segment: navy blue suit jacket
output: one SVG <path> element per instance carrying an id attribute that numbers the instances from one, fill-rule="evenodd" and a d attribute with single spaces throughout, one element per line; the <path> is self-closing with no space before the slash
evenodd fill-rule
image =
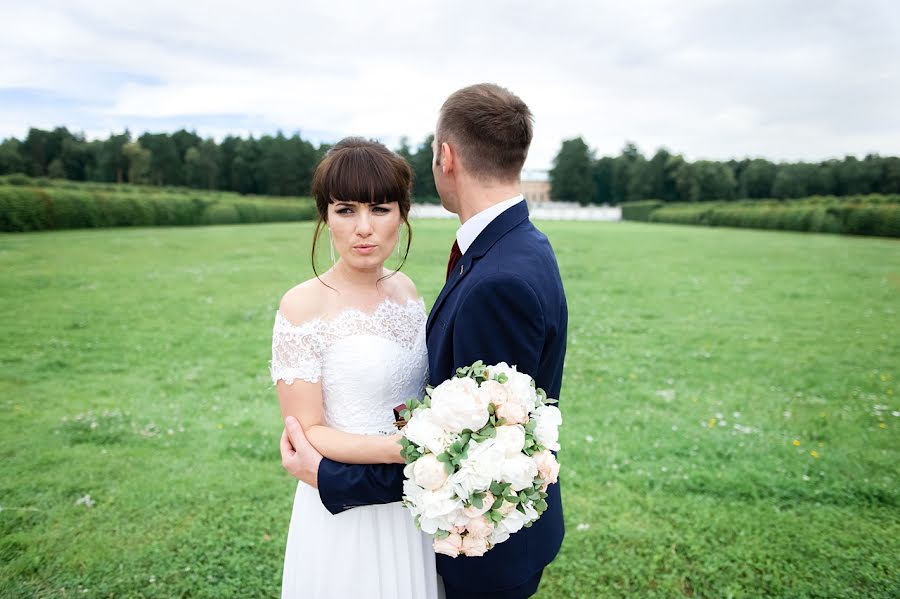
<path id="1" fill-rule="evenodd" d="M 504 361 L 532 376 L 551 398 L 559 398 L 566 346 L 567 306 L 556 259 L 547 238 L 531 224 L 524 200 L 503 212 L 484 229 L 458 263 L 433 306 L 426 324 L 430 383 L 435 386 L 454 375 L 457 368 L 481 360 L 488 364 Z M 548 487 L 548 510 L 529 528 L 523 529 L 479 558 L 437 556 L 438 572 L 456 588 L 477 591 L 496 591 L 519 586 L 552 561 L 561 546 L 564 530 L 559 484 Z M 356 506 L 400 501 L 402 494 L 402 465 L 345 465 L 324 458 L 318 472 L 319 493 L 324 505 L 334 514 Z"/>

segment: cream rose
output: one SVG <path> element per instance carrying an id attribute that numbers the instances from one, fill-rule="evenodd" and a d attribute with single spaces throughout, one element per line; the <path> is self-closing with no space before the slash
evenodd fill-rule
<path id="1" fill-rule="evenodd" d="M 435 539 L 433 545 L 434 551 L 437 553 L 446 555 L 455 558 L 460 554 L 463 546 L 463 540 L 460 534 L 456 533 L 452 533 L 443 539 Z"/>
<path id="2" fill-rule="evenodd" d="M 537 475 L 538 471 L 536 464 L 531 458 L 522 454 L 515 455 L 517 456 L 507 458 L 503 461 L 501 472 L 501 481 L 511 483 L 512 490 L 517 492 L 530 487 L 534 484 L 534 480 Z"/>
<path id="3" fill-rule="evenodd" d="M 504 425 L 496 428 L 495 442 L 503 448 L 506 457 L 510 458 L 521 454 L 525 443 L 525 431 L 523 426 L 519 425 Z"/>
<path id="4" fill-rule="evenodd" d="M 430 491 L 434 491 L 442 486 L 449 476 L 443 463 L 439 461 L 434 454 L 427 454 L 417 459 L 413 464 L 412 474 L 414 482 L 419 486 Z"/>
<path id="5" fill-rule="evenodd" d="M 482 428 L 487 422 L 489 418 L 487 403 L 479 392 L 478 385 L 472 378 L 453 378 L 444 382 L 432 391 L 431 406 L 433 422 L 438 426 L 451 433 L 459 433 L 466 429 L 476 431 Z"/>

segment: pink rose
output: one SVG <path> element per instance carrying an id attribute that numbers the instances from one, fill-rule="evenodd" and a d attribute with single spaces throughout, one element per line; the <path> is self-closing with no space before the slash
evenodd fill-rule
<path id="1" fill-rule="evenodd" d="M 495 500 L 494 496 L 488 491 L 482 501 L 482 508 L 477 508 L 473 505 L 466 508 L 463 511 L 465 515 L 470 518 L 476 518 L 490 510 Z"/>
<path id="2" fill-rule="evenodd" d="M 462 548 L 462 552 L 468 557 L 478 557 L 483 555 L 488 550 L 487 539 L 468 535 L 463 539 Z"/>
<path id="3" fill-rule="evenodd" d="M 545 486 L 557 482 L 560 469 L 560 465 L 550 450 L 546 450 L 532 456 L 538 470 L 538 476 L 545 481 Z"/>
<path id="4" fill-rule="evenodd" d="M 527 422 L 528 418 L 528 413 L 523 405 L 517 401 L 508 401 L 497 407 L 495 413 L 498 418 L 504 418 L 506 424 L 523 424 Z"/>
<path id="5" fill-rule="evenodd" d="M 480 538 L 485 538 L 490 535 L 494 528 L 493 523 L 483 516 L 471 519 L 466 526 L 467 531 L 469 536 Z"/>
<path id="6" fill-rule="evenodd" d="M 463 546 L 463 539 L 459 534 L 454 532 L 443 539 L 435 539 L 433 544 L 434 550 L 437 553 L 443 554 L 453 558 L 457 557 L 461 551 Z"/>
<path id="7" fill-rule="evenodd" d="M 507 387 L 494 380 L 487 380 L 479 388 L 484 400 L 495 405 L 496 409 L 508 401 L 509 397 L 509 393 Z"/>

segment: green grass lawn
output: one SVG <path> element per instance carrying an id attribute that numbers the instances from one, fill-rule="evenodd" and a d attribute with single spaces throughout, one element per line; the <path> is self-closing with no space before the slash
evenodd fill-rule
<path id="1" fill-rule="evenodd" d="M 542 223 L 556 250 L 570 303 L 569 345 L 562 396 L 562 486 L 567 533 L 561 554 L 545 573 L 539 597 L 895 597 L 900 595 L 900 400 L 900 240 L 628 223 Z M 87 230 L 0 236 L 0 595 L 12 597 L 274 597 L 280 589 L 283 550 L 296 482 L 280 469 L 280 412 L 268 372 L 273 314 L 283 291 L 309 276 L 310 223 L 194 228 Z M 419 220 L 407 271 L 430 306 L 438 294 L 455 223 Z M 94 506 L 75 503 L 88 494 Z"/>

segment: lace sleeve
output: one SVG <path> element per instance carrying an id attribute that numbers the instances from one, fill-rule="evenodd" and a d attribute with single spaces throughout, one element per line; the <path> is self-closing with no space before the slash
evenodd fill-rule
<path id="1" fill-rule="evenodd" d="M 321 373 L 322 337 L 319 330 L 319 321 L 311 321 L 298 325 L 292 324 L 277 310 L 273 331 L 272 344 L 272 358 L 270 364 L 270 371 L 274 386 L 280 378 L 291 385 L 296 378 L 313 383 L 318 383 Z"/>

